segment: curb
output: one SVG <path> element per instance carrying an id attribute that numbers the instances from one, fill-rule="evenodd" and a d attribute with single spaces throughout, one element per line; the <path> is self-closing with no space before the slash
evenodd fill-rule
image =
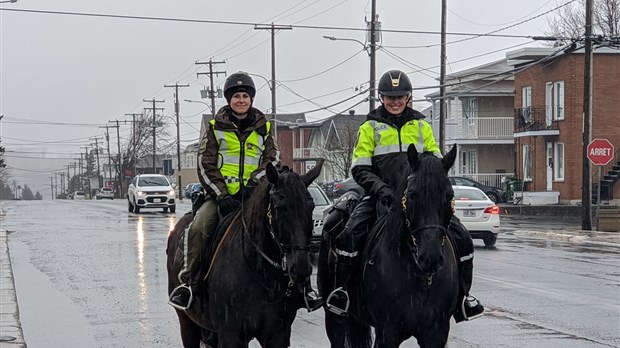
<path id="1" fill-rule="evenodd" d="M 27 346 L 24 340 L 23 333 L 19 316 L 19 311 L 16 293 L 11 262 L 8 245 L 8 231 L 0 229 L 0 348 L 25 348 Z"/>

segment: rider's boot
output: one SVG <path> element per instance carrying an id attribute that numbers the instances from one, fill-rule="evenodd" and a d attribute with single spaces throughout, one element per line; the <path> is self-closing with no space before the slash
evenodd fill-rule
<path id="1" fill-rule="evenodd" d="M 336 274 L 334 290 L 329 295 L 326 302 L 326 305 L 329 311 L 340 316 L 347 316 L 350 304 L 349 297 L 346 288 L 346 284 L 350 275 L 355 256 L 351 257 L 351 256 L 339 254 L 336 269 Z"/>
<path id="2" fill-rule="evenodd" d="M 483 315 L 484 311 L 483 305 L 473 296 L 469 294 L 473 278 L 473 257 L 463 260 L 461 260 L 459 270 L 462 274 L 459 278 L 462 283 L 460 287 L 461 291 L 454 316 L 456 322 L 458 323 L 463 321 L 467 321 L 475 319 Z"/>

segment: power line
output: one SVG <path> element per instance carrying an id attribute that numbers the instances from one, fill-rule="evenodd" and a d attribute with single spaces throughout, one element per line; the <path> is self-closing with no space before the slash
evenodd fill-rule
<path id="1" fill-rule="evenodd" d="M 217 24 L 228 25 L 253 26 L 253 27 L 262 25 L 262 23 L 258 23 L 234 21 L 207 20 L 165 17 L 139 16 L 94 13 L 59 11 L 24 9 L 18 9 L 0 8 L 3 11 L 59 15 L 78 16 L 123 19 L 148 20 L 174 22 L 189 23 Z M 478 37 L 485 36 L 490 37 L 513 38 L 533 38 L 529 35 L 494 34 L 494 33 L 508 28 L 503 28 L 487 33 L 479 33 L 451 32 L 446 34 L 457 36 L 473 36 Z M 284 26 L 301 29 L 334 30 L 348 31 L 367 32 L 366 28 L 343 27 L 331 26 L 301 25 L 289 25 L 285 24 Z M 440 32 L 434 31 L 406 30 L 386 29 L 380 29 L 384 33 L 412 34 L 435 35 L 440 35 Z M 573 2 L 578 0 L 570 0 Z"/>

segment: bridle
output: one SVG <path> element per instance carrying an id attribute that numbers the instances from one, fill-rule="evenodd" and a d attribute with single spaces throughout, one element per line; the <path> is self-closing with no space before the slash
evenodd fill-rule
<path id="1" fill-rule="evenodd" d="M 288 277 L 289 281 L 287 287 L 286 296 L 290 298 L 295 281 L 287 270 L 287 252 L 300 251 L 308 251 L 312 248 L 310 243 L 301 246 L 283 243 L 276 233 L 273 224 L 273 216 L 272 212 L 273 200 L 273 196 L 275 193 L 275 188 L 273 184 L 270 184 L 269 191 L 269 202 L 266 215 L 267 219 L 267 229 L 271 238 L 278 248 L 280 261 L 279 263 L 268 256 L 254 240 L 250 236 L 247 227 L 243 218 L 243 206 L 241 210 L 244 235 L 248 237 L 257 252 L 266 262 L 277 270 L 282 271 L 284 275 Z"/>
<path id="2" fill-rule="evenodd" d="M 447 227 L 439 224 L 426 224 L 419 226 L 412 230 L 411 229 L 412 225 L 407 213 L 408 194 L 411 181 L 415 180 L 416 174 L 412 174 L 407 177 L 407 185 L 402 196 L 401 203 L 405 225 L 410 237 L 410 249 L 412 253 L 414 261 L 417 265 L 417 261 L 419 248 L 417 244 L 416 235 L 422 231 L 431 229 L 435 230 L 439 230 L 442 236 L 442 241 L 441 246 L 443 247 L 447 238 Z M 431 286 L 434 273 L 432 274 L 427 274 L 427 284 Z"/>

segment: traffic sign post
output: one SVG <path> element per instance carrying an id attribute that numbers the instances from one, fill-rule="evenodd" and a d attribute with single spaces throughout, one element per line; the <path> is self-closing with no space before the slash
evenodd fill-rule
<path id="1" fill-rule="evenodd" d="M 597 200 L 596 219 L 596 229 L 599 230 L 599 222 L 601 186 L 601 176 L 602 166 L 606 165 L 612 160 L 614 153 L 614 147 L 608 139 L 597 138 L 591 141 L 587 148 L 587 156 L 591 163 L 598 166 Z"/>

